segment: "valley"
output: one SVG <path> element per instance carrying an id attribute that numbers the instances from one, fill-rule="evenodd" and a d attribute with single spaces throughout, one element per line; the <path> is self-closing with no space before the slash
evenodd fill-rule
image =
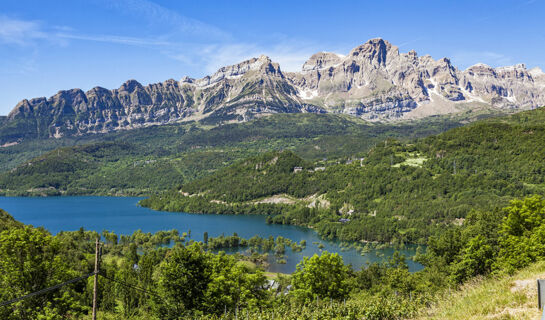
<path id="1" fill-rule="evenodd" d="M 0 80 L 1 91 L 0 140 L 0 319 L 156 320 L 321 319 L 371 320 L 414 319 L 533 319 L 543 312 L 536 303 L 535 281 L 545 275 L 545 80 L 541 27 L 543 4 L 537 1 L 513 2 L 349 2 L 184 2 L 151 0 L 44 2 L 19 0 L 2 3 L 0 18 Z"/>
<path id="2" fill-rule="evenodd" d="M 241 161 L 205 177 L 183 184 L 180 189 L 158 194 L 141 201 L 142 205 L 158 210 L 192 212 L 248 214 L 259 213 L 270 215 L 269 222 L 313 227 L 322 237 L 350 241 L 374 241 L 394 243 L 426 243 L 430 236 L 461 224 L 472 210 L 489 210 L 505 205 L 513 198 L 545 193 L 543 158 L 543 148 L 535 148 L 543 142 L 545 112 L 542 108 L 505 117 L 483 120 L 439 134 L 404 142 L 388 139 L 356 157 L 331 163 L 307 161 L 290 151 L 268 153 Z M 262 199 L 283 195 L 290 197 L 289 203 L 271 203 Z M 303 201 L 304 198 L 315 199 L 321 197 L 322 201 Z"/>
<path id="3" fill-rule="evenodd" d="M 467 118 L 478 119 L 489 115 L 470 115 L 458 118 L 445 117 L 395 124 L 368 123 L 348 116 L 305 114 L 284 115 L 279 114 L 243 123 L 209 127 L 197 124 L 157 126 L 107 134 L 30 141 L 0 149 L 1 168 L 0 179 L 0 195 L 68 195 L 81 194 L 120 195 L 146 195 L 168 190 L 198 177 L 204 176 L 244 158 L 273 150 L 292 150 L 310 161 L 326 159 L 333 162 L 355 156 L 368 150 L 388 137 L 405 140 L 441 132 L 450 128 L 462 125 Z"/>

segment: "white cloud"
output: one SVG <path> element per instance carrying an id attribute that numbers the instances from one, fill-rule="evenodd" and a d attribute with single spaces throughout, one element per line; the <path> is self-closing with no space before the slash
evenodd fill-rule
<path id="1" fill-rule="evenodd" d="M 273 61 L 277 61 L 281 66 L 282 70 L 287 71 L 300 71 L 303 65 L 313 54 L 323 50 L 323 48 L 318 48 L 318 46 L 312 45 L 308 45 L 300 47 L 290 43 L 291 44 L 280 44 L 275 46 L 269 51 L 265 50 Z"/>
<path id="2" fill-rule="evenodd" d="M 4 43 L 20 45 L 27 45 L 32 41 L 38 39 L 43 39 L 47 38 L 47 34 L 44 32 L 42 30 L 39 22 L 35 21 L 28 21 L 10 18 L 5 16 L 0 16 L 0 41 Z"/>
<path id="3" fill-rule="evenodd" d="M 137 46 L 151 48 L 168 57 L 179 61 L 198 70 L 202 70 L 201 74 L 192 76 L 201 76 L 214 73 L 221 67 L 238 63 L 248 59 L 262 55 L 267 55 L 275 62 L 279 63 L 283 71 L 299 71 L 306 60 L 313 54 L 322 49 L 319 45 L 282 36 L 278 36 L 267 43 L 258 43 L 238 42 L 231 39 L 208 39 L 204 37 L 197 42 L 190 39 L 181 39 L 170 34 L 160 34 L 154 37 L 134 37 L 119 35 L 104 35 L 82 34 L 69 26 L 52 26 L 36 21 L 21 20 L 0 16 L 0 41 L 21 46 L 32 45 L 38 48 L 39 41 L 45 41 L 57 45 L 66 46 L 75 41 L 86 41 L 110 43 L 128 46 Z M 217 30 L 217 35 L 226 36 L 218 28 L 178 15 L 177 13 L 145 0 L 122 0 L 112 2 L 110 6 L 119 9 L 123 8 L 135 15 L 166 25 L 170 25 L 187 32 L 214 34 Z"/>
<path id="4" fill-rule="evenodd" d="M 194 65 L 201 65 L 208 74 L 213 73 L 223 66 L 235 64 L 251 58 L 263 55 L 269 56 L 273 62 L 279 63 L 282 71 L 299 71 L 304 63 L 310 56 L 318 51 L 317 45 L 306 44 L 298 45 L 292 43 L 282 42 L 269 46 L 247 43 L 240 43 L 218 44 L 204 46 L 192 54 L 184 54 L 172 55 L 170 56 L 183 62 L 190 62 Z"/>

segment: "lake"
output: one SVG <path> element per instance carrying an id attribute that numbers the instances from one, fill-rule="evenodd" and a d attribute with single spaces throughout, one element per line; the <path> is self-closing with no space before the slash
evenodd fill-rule
<path id="1" fill-rule="evenodd" d="M 296 241 L 306 240 L 308 246 L 301 252 L 292 252 L 290 248 L 286 248 L 287 264 L 276 264 L 272 260 L 268 271 L 275 272 L 290 273 L 294 271 L 298 262 L 305 256 L 311 256 L 323 250 L 339 253 L 346 264 L 351 264 L 356 269 L 373 262 L 382 261 L 392 255 L 395 250 L 393 248 L 379 249 L 367 253 L 363 256 L 354 249 L 342 249 L 339 242 L 323 240 L 311 229 L 294 226 L 267 224 L 263 215 L 225 215 L 160 212 L 138 206 L 139 197 L 116 197 L 76 196 L 74 197 L 0 197 L 0 207 L 8 212 L 16 219 L 26 224 L 30 224 L 36 227 L 42 226 L 54 234 L 60 231 L 74 231 L 83 228 L 100 232 L 104 230 L 112 231 L 119 235 L 123 234 L 128 235 L 139 229 L 145 232 L 176 229 L 181 233 L 191 230 L 191 239 L 202 242 L 204 232 L 208 232 L 210 237 L 227 236 L 236 232 L 239 236 L 248 239 L 255 235 L 265 238 L 271 236 L 275 237 L 280 236 Z M 421 265 L 407 258 L 410 271 L 416 271 L 422 269 Z M 415 255 L 415 247 L 399 251 L 408 257 Z M 317 247 L 321 242 L 323 249 Z"/>

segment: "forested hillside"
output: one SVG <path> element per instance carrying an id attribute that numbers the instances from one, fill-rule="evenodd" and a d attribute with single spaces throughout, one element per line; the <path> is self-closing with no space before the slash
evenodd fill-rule
<path id="1" fill-rule="evenodd" d="M 0 168 L 4 170 L 0 175 L 0 193 L 10 195 L 106 194 L 120 195 L 148 194 L 169 189 L 210 173 L 237 160 L 272 150 L 289 149 L 309 160 L 328 158 L 346 158 L 366 151 L 377 143 L 389 137 L 404 139 L 437 133 L 461 124 L 461 120 L 452 118 L 435 118 L 424 121 L 395 124 L 373 124 L 350 117 L 337 115 L 298 114 L 294 115 L 276 115 L 238 124 L 230 124 L 214 127 L 209 127 L 196 123 L 165 125 L 99 135 L 91 135 L 58 139 L 32 140 L 16 145 L 0 148 Z"/>
<path id="2" fill-rule="evenodd" d="M 545 110 L 539 109 L 502 118 L 481 121 L 437 135 L 406 142 L 389 139 L 361 155 L 361 159 L 339 163 L 308 162 L 289 151 L 270 153 L 241 161 L 212 175 L 184 184 L 180 190 L 158 195 L 142 201 L 142 205 L 160 210 L 216 213 L 271 213 L 269 221 L 274 223 L 293 224 L 312 226 L 324 237 L 353 241 L 408 242 L 425 243 L 429 236 L 461 224 L 471 210 L 489 210 L 506 204 L 511 198 L 545 193 L 545 164 L 542 160 L 545 156 Z M 301 171 L 295 172 L 295 167 L 301 167 Z"/>

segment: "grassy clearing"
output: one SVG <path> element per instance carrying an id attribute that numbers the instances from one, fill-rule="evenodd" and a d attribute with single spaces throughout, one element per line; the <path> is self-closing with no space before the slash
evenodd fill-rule
<path id="1" fill-rule="evenodd" d="M 545 262 L 539 262 L 510 276 L 473 281 L 454 293 L 446 296 L 424 312 L 419 319 L 522 319 L 540 319 L 541 314 L 537 306 L 537 287 L 536 280 L 545 278 Z"/>
<path id="2" fill-rule="evenodd" d="M 406 161 L 399 163 L 395 164 L 391 167 L 399 167 L 402 165 L 417 167 L 422 167 L 423 163 L 428 160 L 427 158 L 419 154 L 409 154 L 409 157 L 404 160 Z"/>

